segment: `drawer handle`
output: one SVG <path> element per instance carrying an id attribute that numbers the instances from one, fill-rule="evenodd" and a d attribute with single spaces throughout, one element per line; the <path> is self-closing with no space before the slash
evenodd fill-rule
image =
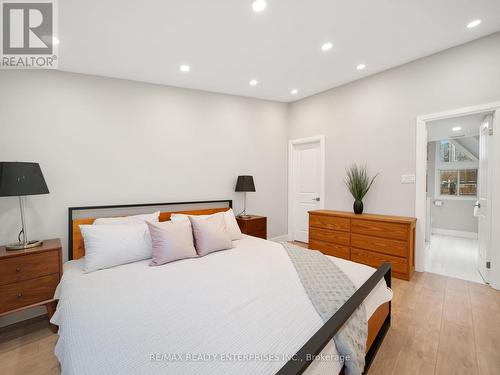
<path id="1" fill-rule="evenodd" d="M 16 268 L 16 272 L 20 272 L 22 269 L 22 267 L 21 266 L 17 266 Z"/>
<path id="2" fill-rule="evenodd" d="M 17 293 L 17 298 L 21 298 L 22 297 L 22 293 L 20 292 Z"/>

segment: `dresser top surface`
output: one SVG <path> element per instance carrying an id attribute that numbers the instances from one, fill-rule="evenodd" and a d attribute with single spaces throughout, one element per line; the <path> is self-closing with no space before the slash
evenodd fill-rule
<path id="1" fill-rule="evenodd" d="M 416 218 L 410 217 L 397 216 L 374 214 L 355 214 L 351 212 L 344 211 L 324 210 L 315 210 L 313 211 L 309 211 L 309 214 L 319 215 L 323 216 L 340 217 L 358 219 L 364 220 L 381 221 L 396 223 L 400 223 L 409 224 L 416 222 Z"/>
<path id="2" fill-rule="evenodd" d="M 42 245 L 34 248 L 17 250 L 7 250 L 5 246 L 0 246 L 0 258 L 7 258 L 19 256 L 23 256 L 33 254 L 59 249 L 61 248 L 61 244 L 60 239 L 47 239 L 49 240 L 44 240 Z"/>

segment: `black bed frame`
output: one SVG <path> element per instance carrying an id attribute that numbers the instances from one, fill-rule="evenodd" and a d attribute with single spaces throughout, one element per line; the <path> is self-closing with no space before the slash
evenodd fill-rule
<path id="1" fill-rule="evenodd" d="M 384 278 L 389 288 L 391 287 L 391 267 L 390 263 L 383 263 L 376 271 L 339 309 L 304 345 L 291 360 L 290 360 L 278 371 L 277 375 L 298 375 L 303 373 L 312 362 L 314 360 L 314 356 L 318 355 L 344 324 L 361 304 L 382 278 Z M 365 363 L 364 374 L 366 374 L 390 326 L 391 320 L 391 303 L 389 300 L 389 312 L 377 335 L 365 357 Z"/>
<path id="2" fill-rule="evenodd" d="M 382 278 L 384 278 L 388 287 L 391 288 L 391 267 L 390 263 L 383 263 L 376 271 L 345 303 L 302 347 L 277 373 L 277 375 L 297 375 L 302 374 L 313 361 L 315 356 L 319 355 L 324 348 L 375 287 Z M 73 236 L 72 229 L 73 215 L 74 211 L 96 210 L 103 209 L 112 209 L 164 206 L 200 204 L 225 203 L 232 209 L 232 200 L 215 200 L 211 201 L 176 202 L 172 203 L 155 203 L 99 206 L 68 207 L 68 250 L 69 260 L 73 260 Z M 389 312 L 383 324 L 365 357 L 365 363 L 364 374 L 366 374 L 391 324 L 391 303 L 389 300 Z"/>

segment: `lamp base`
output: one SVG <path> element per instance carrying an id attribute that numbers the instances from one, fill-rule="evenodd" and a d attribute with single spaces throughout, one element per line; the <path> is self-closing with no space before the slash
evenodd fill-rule
<path id="1" fill-rule="evenodd" d="M 252 217 L 252 215 L 242 214 L 241 214 L 236 217 L 243 219 L 247 219 Z"/>
<path id="2" fill-rule="evenodd" d="M 10 250 L 8 251 L 15 250 L 20 250 L 32 248 L 40 246 L 43 244 L 43 241 L 29 241 L 27 244 L 21 243 L 10 244 L 6 246 L 6 250 Z"/>

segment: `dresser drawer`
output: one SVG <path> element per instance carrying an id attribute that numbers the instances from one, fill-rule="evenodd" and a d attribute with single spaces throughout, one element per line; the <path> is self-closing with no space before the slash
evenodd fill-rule
<path id="1" fill-rule="evenodd" d="M 41 253 L 19 256 L 11 258 L 7 258 L 0 260 L 0 285 L 4 285 L 24 280 L 33 279 L 42 276 L 59 273 L 59 255 L 58 251 L 48 251 Z"/>
<path id="2" fill-rule="evenodd" d="M 341 258 L 346 259 L 350 259 L 350 248 L 346 246 L 339 245 L 325 242 L 317 240 L 311 240 L 309 243 L 309 249 L 322 251 L 321 252 L 324 254 Z"/>
<path id="3" fill-rule="evenodd" d="M 0 286 L 0 313 L 1 313 L 23 307 L 43 301 L 49 300 L 53 298 L 55 290 L 59 281 L 59 277 L 58 273 L 53 275 L 45 276 L 38 278 Z"/>
<path id="4" fill-rule="evenodd" d="M 408 267 L 407 260 L 403 258 L 396 257 L 384 254 L 372 252 L 365 250 L 359 249 L 352 247 L 351 250 L 351 260 L 355 262 L 362 263 L 374 267 L 378 267 L 385 262 L 391 262 L 391 267 L 393 272 L 406 275 L 408 272 Z"/>
<path id="5" fill-rule="evenodd" d="M 348 232 L 344 232 L 317 228 L 312 227 L 309 234 L 310 238 L 314 240 L 318 240 L 332 243 L 342 245 L 349 246 L 350 242 L 350 236 Z"/>
<path id="6" fill-rule="evenodd" d="M 351 246 L 362 249 L 364 249 L 386 254 L 391 255 L 403 257 L 407 257 L 408 253 L 408 242 L 390 239 L 369 236 L 357 234 L 352 233 L 351 238 Z"/>
<path id="7" fill-rule="evenodd" d="M 350 219 L 348 218 L 334 217 L 314 214 L 310 214 L 309 219 L 309 225 L 313 227 L 349 232 L 350 228 Z"/>
<path id="8" fill-rule="evenodd" d="M 380 221 L 368 220 L 352 219 L 351 224 L 352 228 L 351 229 L 352 233 L 355 233 L 369 235 L 387 238 L 403 240 L 407 240 L 409 235 L 408 230 L 409 230 L 409 226 L 405 224 L 393 223 Z"/>

